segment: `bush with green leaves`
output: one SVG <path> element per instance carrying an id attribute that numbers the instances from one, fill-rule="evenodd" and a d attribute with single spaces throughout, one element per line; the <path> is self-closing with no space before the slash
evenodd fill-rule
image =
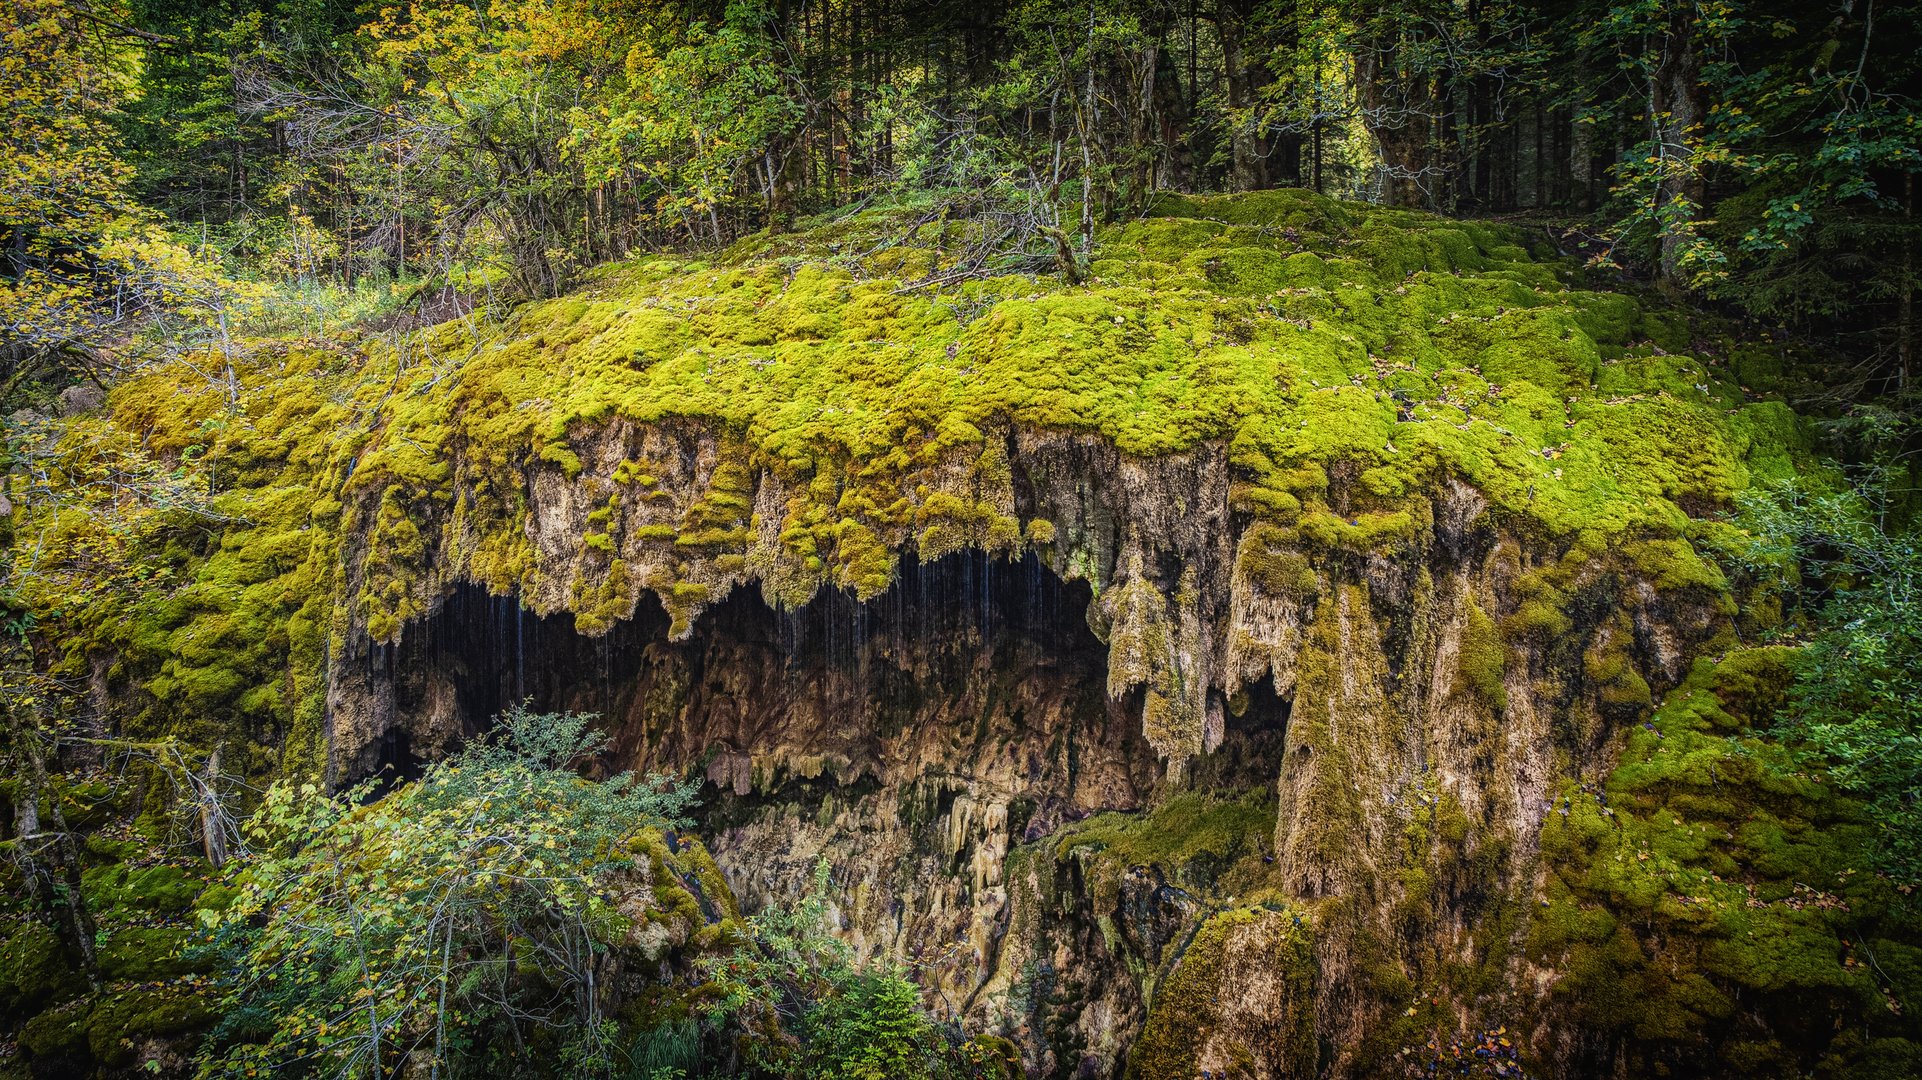
<path id="1" fill-rule="evenodd" d="M 586 781 L 572 767 L 602 747 L 585 714 L 538 714 L 516 707 L 501 717 L 496 731 L 378 798 L 370 784 L 333 796 L 308 785 L 275 784 L 245 828 L 248 850 L 228 866 L 232 903 L 205 916 L 228 973 L 221 1019 L 200 1053 L 202 1077 L 457 1075 L 487 1072 L 673 1080 L 717 1075 L 705 1053 L 714 1034 L 737 1036 L 727 1073 L 829 1080 L 909 1080 L 1003 1076 L 1006 1061 L 934 1024 L 913 982 L 892 965 L 861 965 L 830 927 L 828 867 L 821 865 L 799 904 L 771 906 L 735 928 L 735 951 L 703 962 L 705 1012 L 675 1010 L 637 1032 L 621 1003 L 634 989 L 614 956 L 634 922 L 633 897 L 649 897 L 651 831 L 685 824 L 695 787 L 659 777 Z"/>
<path id="2" fill-rule="evenodd" d="M 710 1004 L 710 1020 L 733 1026 L 740 1034 L 746 1065 L 762 1074 L 820 1080 L 937 1080 L 1003 1076 L 1008 1068 L 981 1040 L 960 1041 L 958 1032 L 937 1025 L 923 1005 L 918 987 L 899 967 L 886 962 L 858 963 L 849 945 L 831 932 L 830 869 L 825 862 L 818 864 L 810 887 L 794 906 L 770 905 L 748 921 L 749 933 L 732 954 L 707 961 L 707 972 L 716 993 Z"/>
<path id="3" fill-rule="evenodd" d="M 367 785 L 332 797 L 309 785 L 276 784 L 245 830 L 253 853 L 230 866 L 236 899 L 212 921 L 216 939 L 231 954 L 225 1016 L 202 1052 L 202 1076 L 321 1075 L 347 1077 L 390 1075 L 405 1062 L 410 1073 L 434 1076 L 534 1045 L 554 1053 L 571 1076 L 610 1070 L 612 1024 L 602 1011 L 611 950 L 628 921 L 614 906 L 623 876 L 644 868 L 633 840 L 640 831 L 681 823 L 694 789 L 659 777 L 585 781 L 569 767 L 601 746 L 587 715 L 533 713 L 517 707 L 502 716 L 495 734 L 426 769 L 424 776 L 376 799 Z"/>
<path id="4" fill-rule="evenodd" d="M 803 1075 L 811 1080 L 908 1080 L 949 1074 L 940 1052 L 946 1049 L 921 1005 L 918 987 L 897 970 L 886 966 L 867 970 L 847 970 L 831 975 L 832 991 L 807 1014 L 803 1026 L 805 1045 Z"/>
<path id="5" fill-rule="evenodd" d="M 1757 539 L 1751 562 L 1780 571 L 1785 580 L 1801 579 L 1808 594 L 1819 599 L 1790 698 L 1778 723 L 1781 733 L 1799 744 L 1840 788 L 1865 800 L 1881 827 L 1884 870 L 1909 883 L 1922 879 L 1922 536 L 1914 525 L 1898 526 L 1881 487 L 1816 494 L 1796 485 L 1780 485 L 1744 498 L 1742 519 Z"/>

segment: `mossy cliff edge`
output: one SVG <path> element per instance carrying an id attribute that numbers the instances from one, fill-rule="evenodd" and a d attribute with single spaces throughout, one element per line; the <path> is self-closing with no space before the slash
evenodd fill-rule
<path id="1" fill-rule="evenodd" d="M 1770 612 L 1741 609 L 1720 555 L 1740 537 L 1719 515 L 1741 489 L 1795 471 L 1805 446 L 1799 421 L 1775 396 L 1781 350 L 1626 294 L 1584 287 L 1580 272 L 1519 231 L 1287 193 L 1165 200 L 1153 216 L 1103 231 L 1085 286 L 1017 276 L 934 287 L 951 227 L 881 211 L 742 246 L 710 262 L 654 256 L 607 269 L 574 295 L 520 309 L 501 325 L 460 322 L 378 344 L 278 343 L 251 350 L 231 390 L 182 364 L 119 386 L 106 414 L 67 421 L 70 445 L 119 440 L 211 470 L 224 525 L 175 542 L 162 561 L 179 588 L 67 613 L 66 660 L 128 729 L 247 744 L 255 769 L 344 779 L 369 772 L 396 743 L 434 755 L 473 732 L 450 671 L 410 670 L 456 592 L 480 587 L 595 640 L 665 613 L 616 743 L 635 765 L 706 769 L 730 815 L 714 854 L 745 903 L 774 893 L 764 880 L 825 853 L 864 885 L 846 915 L 865 952 L 904 954 L 967 938 L 932 975 L 950 1009 L 1005 1026 L 1038 1072 L 1375 1075 L 1399 1070 L 1434 1032 L 1493 1039 L 1565 1075 L 1626 1067 L 1621 1043 L 1581 1036 L 1616 1014 L 1534 1006 L 1528 979 L 1561 977 L 1535 930 L 1551 820 L 1567 786 L 1608 776 L 1627 732 L 1700 656 L 1730 649 Z M 867 731 L 853 712 L 747 673 L 712 612 L 748 588 L 772 609 L 880 599 L 913 567 L 982 554 L 1027 560 L 1087 589 L 1086 622 L 1104 651 L 1091 712 L 1063 664 L 1012 684 L 983 669 L 958 689 L 925 681 L 935 661 L 861 645 L 902 672 L 916 722 Z M 1076 845 L 1090 813 L 1242 803 L 1260 790 L 1260 832 L 1220 851 L 1157 850 L 1112 866 L 1117 837 Z M 1221 972 L 1276 968 L 1261 1001 L 1191 1037 L 1155 1014 L 1159 996 L 1222 998 Z M 1705 1039 L 1706 1019 L 1659 1037 Z"/>
<path id="2" fill-rule="evenodd" d="M 1205 696 L 1268 670 L 1289 685 L 1291 637 L 1326 592 L 1316 580 L 1331 557 L 1380 561 L 1435 534 L 1438 501 L 1516 537 L 1515 572 L 1528 578 L 1516 628 L 1551 629 L 1573 582 L 1616 568 L 1665 595 L 1723 593 L 1711 554 L 1722 527 L 1704 516 L 1757 479 L 1789 473 L 1799 436 L 1788 408 L 1756 393 L 1781 363 L 1772 350 L 1693 328 L 1683 312 L 1650 309 L 1623 294 L 1576 288 L 1567 263 L 1532 256 L 1514 231 L 1283 192 L 1164 202 L 1158 215 L 1106 231 L 1084 288 L 1021 277 L 906 289 L 942 258 L 938 234 L 889 248 L 879 214 L 699 263 L 661 256 L 616 266 L 575 295 L 521 309 L 502 327 L 463 323 L 351 353 L 295 343 L 253 353 L 234 393 L 185 364 L 122 385 L 103 425 L 163 454 L 194 453 L 210 464 L 235 523 L 170 608 L 135 620 L 138 651 L 166 659 L 154 692 L 314 727 L 316 661 L 396 641 L 458 581 L 475 581 L 538 612 L 571 611 L 582 633 L 603 633 L 652 592 L 683 637 L 703 609 L 746 583 L 790 607 L 828 586 L 868 599 L 888 587 L 903 554 L 926 561 L 963 547 L 1040 551 L 1061 575 L 1089 579 L 1100 596 L 1091 618 L 1112 642 L 1111 690 L 1146 685 L 1148 735 L 1174 768 L 1209 744 Z M 194 591 L 245 593 L 244 600 L 299 607 L 295 620 L 260 612 L 304 658 L 291 688 L 263 667 L 222 662 L 213 641 L 258 653 L 276 635 Z M 372 729 L 334 732 L 336 771 L 353 772 Z M 322 764 L 320 732 L 302 729 L 289 768 Z"/>

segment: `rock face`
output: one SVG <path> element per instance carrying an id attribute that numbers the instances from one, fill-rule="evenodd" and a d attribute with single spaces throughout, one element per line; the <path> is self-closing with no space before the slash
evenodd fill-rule
<path id="1" fill-rule="evenodd" d="M 1837 874 L 1849 866 L 1846 812 L 1757 773 L 1739 800 L 1717 788 L 1750 755 L 1738 721 L 1682 766 L 1654 746 L 1615 784 L 1658 696 L 1774 617 L 1721 568 L 1742 536 L 1720 513 L 1756 482 L 1792 476 L 1807 445 L 1779 390 L 1783 356 L 1698 317 L 1595 288 L 1520 231 L 1284 192 L 1164 200 L 1153 216 L 1104 228 L 1087 283 L 991 277 L 928 290 L 902 283 L 900 258 L 940 265 L 942 237 L 899 248 L 899 212 L 880 208 L 821 233 L 759 239 L 709 262 L 662 253 L 605 269 L 572 295 L 521 307 L 499 324 L 448 323 L 398 342 L 290 343 L 239 362 L 237 390 L 210 387 L 188 363 L 155 369 L 117 388 L 105 413 L 61 422 L 206 474 L 218 526 L 157 533 L 166 589 L 48 613 L 66 633 L 59 674 L 86 683 L 125 732 L 224 746 L 253 772 L 343 782 L 444 754 L 514 699 L 601 713 L 615 744 L 608 766 L 703 775 L 705 828 L 721 871 L 747 908 L 780 898 L 829 862 L 844 931 L 865 955 L 911 964 L 935 1008 L 1009 1037 L 1037 1076 L 1377 1076 L 1469 1059 L 1563 1075 L 1697 1074 L 1714 1038 L 1733 1048 L 1716 1067 L 1743 1076 L 1766 1044 L 1786 1075 L 1813 1069 L 1824 1038 L 1777 1040 L 1760 996 L 1792 1001 L 1809 985 L 1873 993 L 1834 964 L 1833 928 L 1796 936 L 1795 962 L 1748 964 L 1749 916 L 1797 887 L 1777 836 L 1824 828 Z M 1666 904 L 1685 870 L 1723 891 L 1713 920 L 1695 902 Z M 69 536 L 47 558 L 85 572 L 96 552 Z M 1683 970 L 1656 961 L 1681 935 L 1699 960 Z M 1628 1000 L 1653 985 L 1670 1005 L 1650 1018 Z M 1821 1029 L 1837 1040 L 1879 1037 L 1853 1021 Z M 1605 792 L 1638 798 L 1634 834 Z"/>
<path id="2" fill-rule="evenodd" d="M 620 769 L 703 769 L 714 857 L 746 907 L 785 897 L 821 858 L 831 863 L 845 932 L 863 953 L 912 963 L 936 1007 L 1016 1034 L 1039 1075 L 1191 1075 L 1195 1067 L 1253 1076 L 1377 1075 L 1394 1057 L 1382 1034 L 1416 994 L 1445 1004 L 1451 1026 L 1471 1032 L 1529 1012 L 1520 948 L 1536 883 L 1539 827 L 1561 782 L 1603 770 L 1611 730 L 1640 711 L 1729 620 L 1711 591 L 1660 587 L 1633 563 L 1599 552 L 1569 552 L 1504 527 L 1475 489 L 1451 481 L 1392 515 L 1356 511 L 1341 468 L 1328 470 L 1324 532 L 1237 511 L 1236 478 L 1222 446 L 1137 461 L 1092 437 L 1004 429 L 971 461 L 944 460 L 919 480 L 999 513 L 905 555 L 895 584 L 865 601 L 833 590 L 784 608 L 781 557 L 764 522 L 788 495 L 770 472 L 731 492 L 741 549 L 693 559 L 654 532 L 731 483 L 721 442 L 699 429 L 614 426 L 573 438 L 582 473 L 536 472 L 527 481 L 527 530 L 544 592 L 493 599 L 430 549 L 427 615 L 386 646 L 359 631 L 330 670 L 331 749 L 342 778 L 449 749 L 510 700 L 601 713 Z M 1239 867 L 1197 867 L 1177 848 L 1164 863 L 1120 866 L 1074 841 L 1081 820 L 1106 811 L 1151 811 L 1187 796 L 1226 802 L 1254 792 L 1274 816 Z M 606 525 L 607 546 L 582 545 L 604 476 L 638 459 L 666 463 L 638 511 Z M 1155 1008 L 1205 986 L 1213 1023 L 1198 1038 Z M 638 584 L 667 572 L 705 589 L 678 612 L 644 597 Z M 610 595 L 583 617 L 580 597 Z"/>

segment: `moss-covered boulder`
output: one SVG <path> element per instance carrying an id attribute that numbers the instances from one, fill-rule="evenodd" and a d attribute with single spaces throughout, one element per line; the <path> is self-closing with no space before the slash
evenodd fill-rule
<path id="1" fill-rule="evenodd" d="M 102 978 L 112 982 L 154 982 L 172 979 L 195 970 L 197 966 L 184 952 L 198 940 L 195 931 L 185 926 L 160 926 L 156 927 L 126 926 L 109 935 L 98 952 Z"/>
<path id="2" fill-rule="evenodd" d="M 85 991 L 86 983 L 80 971 L 75 968 L 56 935 L 42 921 L 15 915 L 7 920 L 0 937 L 0 1015 L 18 1018 L 29 1017 L 50 1005 L 70 998 Z"/>
<path id="3" fill-rule="evenodd" d="M 1298 910 L 1276 909 L 1230 909 L 1207 918 L 1195 931 L 1153 1002 L 1143 1032 L 1129 1054 L 1127 1076 L 1144 1080 L 1185 1080 L 1198 1075 L 1246 1077 L 1252 1080 L 1316 1074 L 1319 1058 L 1314 1022 L 1316 973 L 1311 926 Z"/>
<path id="4" fill-rule="evenodd" d="M 151 1039 L 163 1039 L 204 1030 L 219 1016 L 218 998 L 193 985 L 155 988 L 133 988 L 103 992 L 95 1001 L 84 1022 L 88 1047 L 95 1061 L 108 1068 L 131 1063 L 140 1052 L 141 1044 Z"/>
<path id="5" fill-rule="evenodd" d="M 1762 378 L 1730 378 L 1731 357 L 1755 351 L 1724 325 L 1594 285 L 1538 241 L 1510 228 L 1279 191 L 1229 197 L 1165 199 L 1149 217 L 1104 229 L 1086 284 L 1036 277 L 904 279 L 903 248 L 943 259 L 938 237 L 880 244 L 908 218 L 885 208 L 789 237 L 754 239 L 715 259 L 656 254 L 602 269 L 573 295 L 520 308 L 496 324 L 462 319 L 396 342 L 255 342 L 238 354 L 234 398 L 188 362 L 141 373 L 116 390 L 107 414 L 66 420 L 64 436 L 91 452 L 186 456 L 217 472 L 217 531 L 177 536 L 140 557 L 175 586 L 92 598 L 40 597 L 61 619 L 73 674 L 105 655 L 143 730 L 213 742 L 255 732 L 228 749 L 254 771 L 370 768 L 358 689 L 329 684 L 324 657 L 398 639 L 458 582 L 473 582 L 602 635 L 653 594 L 683 637 L 701 612 L 746 583 L 790 606 L 831 587 L 868 599 L 890 585 L 903 555 L 929 560 L 961 547 L 1041 551 L 1059 572 L 1141 594 L 1137 636 L 1165 644 L 1117 670 L 1115 687 L 1149 686 L 1153 742 L 1177 769 L 1210 739 L 1199 688 L 1230 682 L 1210 661 L 1211 628 L 1183 629 L 1215 584 L 1158 568 L 1197 557 L 1141 539 L 1141 573 L 1067 503 L 1025 497 L 1042 464 L 1016 444 L 1015 432 L 1069 433 L 1100 441 L 1127 462 L 1206 452 L 1226 459 L 1227 511 L 1271 532 L 1254 554 L 1269 564 L 1389 550 L 1421 533 L 1438 482 L 1470 485 L 1503 522 L 1585 561 L 1610 560 L 1665 589 L 1723 589 L 1702 517 L 1757 480 L 1788 475 L 1806 443 L 1796 420 Z M 1299 570 L 1245 578 L 1275 598 L 1302 593 Z M 1551 626 L 1559 596 L 1550 589 L 1528 617 Z M 324 747 L 321 723 L 330 691 L 340 723 Z M 430 750 L 454 733 L 414 732 Z M 85 541 L 55 528 L 53 547 Z"/>
<path id="6" fill-rule="evenodd" d="M 117 863 L 90 869 L 83 874 L 82 884 L 90 905 L 97 914 L 107 918 L 183 912 L 190 909 L 207 884 L 207 870 L 163 862 L 144 865 Z"/>
<path id="7" fill-rule="evenodd" d="M 1620 1038 L 1619 1051 L 1649 1075 L 1742 1076 L 1896 1076 L 1922 1069 L 1922 1033 L 1904 1006 L 1922 994 L 1922 941 L 1909 892 L 1875 872 L 1871 859 L 1874 828 L 1858 807 L 1755 732 L 1784 697 L 1794 654 L 1785 648 L 1755 648 L 1699 661 L 1690 676 L 1646 722 L 1630 728 L 1619 764 L 1598 784 L 1569 783 L 1551 809 L 1541 835 L 1548 876 L 1528 942 L 1531 955 L 1555 972 L 1546 1007 Z"/>

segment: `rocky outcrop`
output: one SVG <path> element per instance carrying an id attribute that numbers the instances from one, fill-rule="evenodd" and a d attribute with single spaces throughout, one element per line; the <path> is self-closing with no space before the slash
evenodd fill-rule
<path id="1" fill-rule="evenodd" d="M 216 463 L 218 522 L 155 555 L 182 584 L 147 604 L 106 592 L 67 622 L 66 676 L 95 678 L 123 730 L 223 744 L 253 771 L 345 781 L 446 753 L 514 700 L 599 712 L 615 743 L 606 765 L 703 776 L 705 829 L 731 888 L 750 909 L 799 888 L 827 860 L 844 931 L 863 953 L 913 964 L 935 1007 L 1006 1034 L 1040 1076 L 1376 1075 L 1484 1040 L 1566 1074 L 1628 1060 L 1543 990 L 1570 980 L 1534 946 L 1553 881 L 1591 906 L 1617 901 L 1544 842 L 1543 817 L 1604 776 L 1659 694 L 1749 628 L 1717 554 L 1741 538 L 1717 512 L 1757 481 L 1792 475 L 1804 444 L 1793 412 L 1769 396 L 1781 349 L 1582 281 L 1518 231 L 1287 192 L 1163 200 L 1155 216 L 1104 228 L 1085 283 L 1008 276 L 921 289 L 849 254 L 892 228 L 887 211 L 706 261 L 656 254 L 599 272 L 575 294 L 521 307 L 499 324 L 448 323 L 395 343 L 289 344 L 235 360 L 238 389 L 212 388 L 187 364 L 158 367 L 116 388 L 106 417 L 80 419 L 167 461 Z M 1597 951 L 1601 906 L 1542 938 Z M 49 558 L 86 566 L 93 552 L 69 538 Z"/>
<path id="2" fill-rule="evenodd" d="M 1506 525 L 1473 487 L 1451 480 L 1391 511 L 1372 508 L 1339 466 L 1310 480 L 1327 509 L 1289 515 L 1250 513 L 1223 446 L 1137 460 L 1090 436 L 1004 429 L 912 476 L 903 498 L 974 509 L 879 536 L 896 583 L 862 599 L 858 589 L 802 589 L 811 568 L 791 561 L 771 524 L 795 483 L 731 459 L 727 442 L 697 427 L 614 425 L 570 438 L 580 471 L 535 470 L 524 491 L 535 588 L 496 600 L 465 577 L 457 509 L 420 557 L 423 617 L 384 645 L 359 627 L 331 671 L 332 748 L 342 777 L 448 749 L 515 697 L 603 714 L 619 768 L 703 771 L 715 858 L 747 906 L 786 898 L 820 858 L 831 864 L 845 933 L 863 954 L 911 962 L 938 1008 L 1016 1033 L 1040 1075 L 1119 1075 L 1142 1032 L 1155 1030 L 1156 987 L 1197 984 L 1178 964 L 1200 934 L 1230 1002 L 1221 1031 L 1166 1060 L 1226 1062 L 1240 1045 L 1254 1075 L 1374 1075 L 1393 1054 L 1384 1024 L 1417 996 L 1445 1002 L 1462 1031 L 1520 1011 L 1507 987 L 1519 964 L 1543 815 L 1562 779 L 1603 769 L 1610 735 L 1727 625 L 1725 601 L 1706 588 L 1661 588 L 1620 552 L 1584 551 Z M 1106 811 L 1148 811 L 1189 790 L 1226 798 L 1269 789 L 1277 800 L 1258 866 L 1231 896 L 1218 868 L 1171 888 L 1160 865 L 1114 868 L 1098 888 L 1063 842 L 1079 820 Z M 644 495 L 612 500 L 633 462 L 648 463 Z M 710 523 L 711 543 L 684 544 L 691 515 Z M 1256 958 L 1278 949 L 1301 970 L 1277 974 Z M 1287 943 L 1261 929 L 1284 919 Z"/>

